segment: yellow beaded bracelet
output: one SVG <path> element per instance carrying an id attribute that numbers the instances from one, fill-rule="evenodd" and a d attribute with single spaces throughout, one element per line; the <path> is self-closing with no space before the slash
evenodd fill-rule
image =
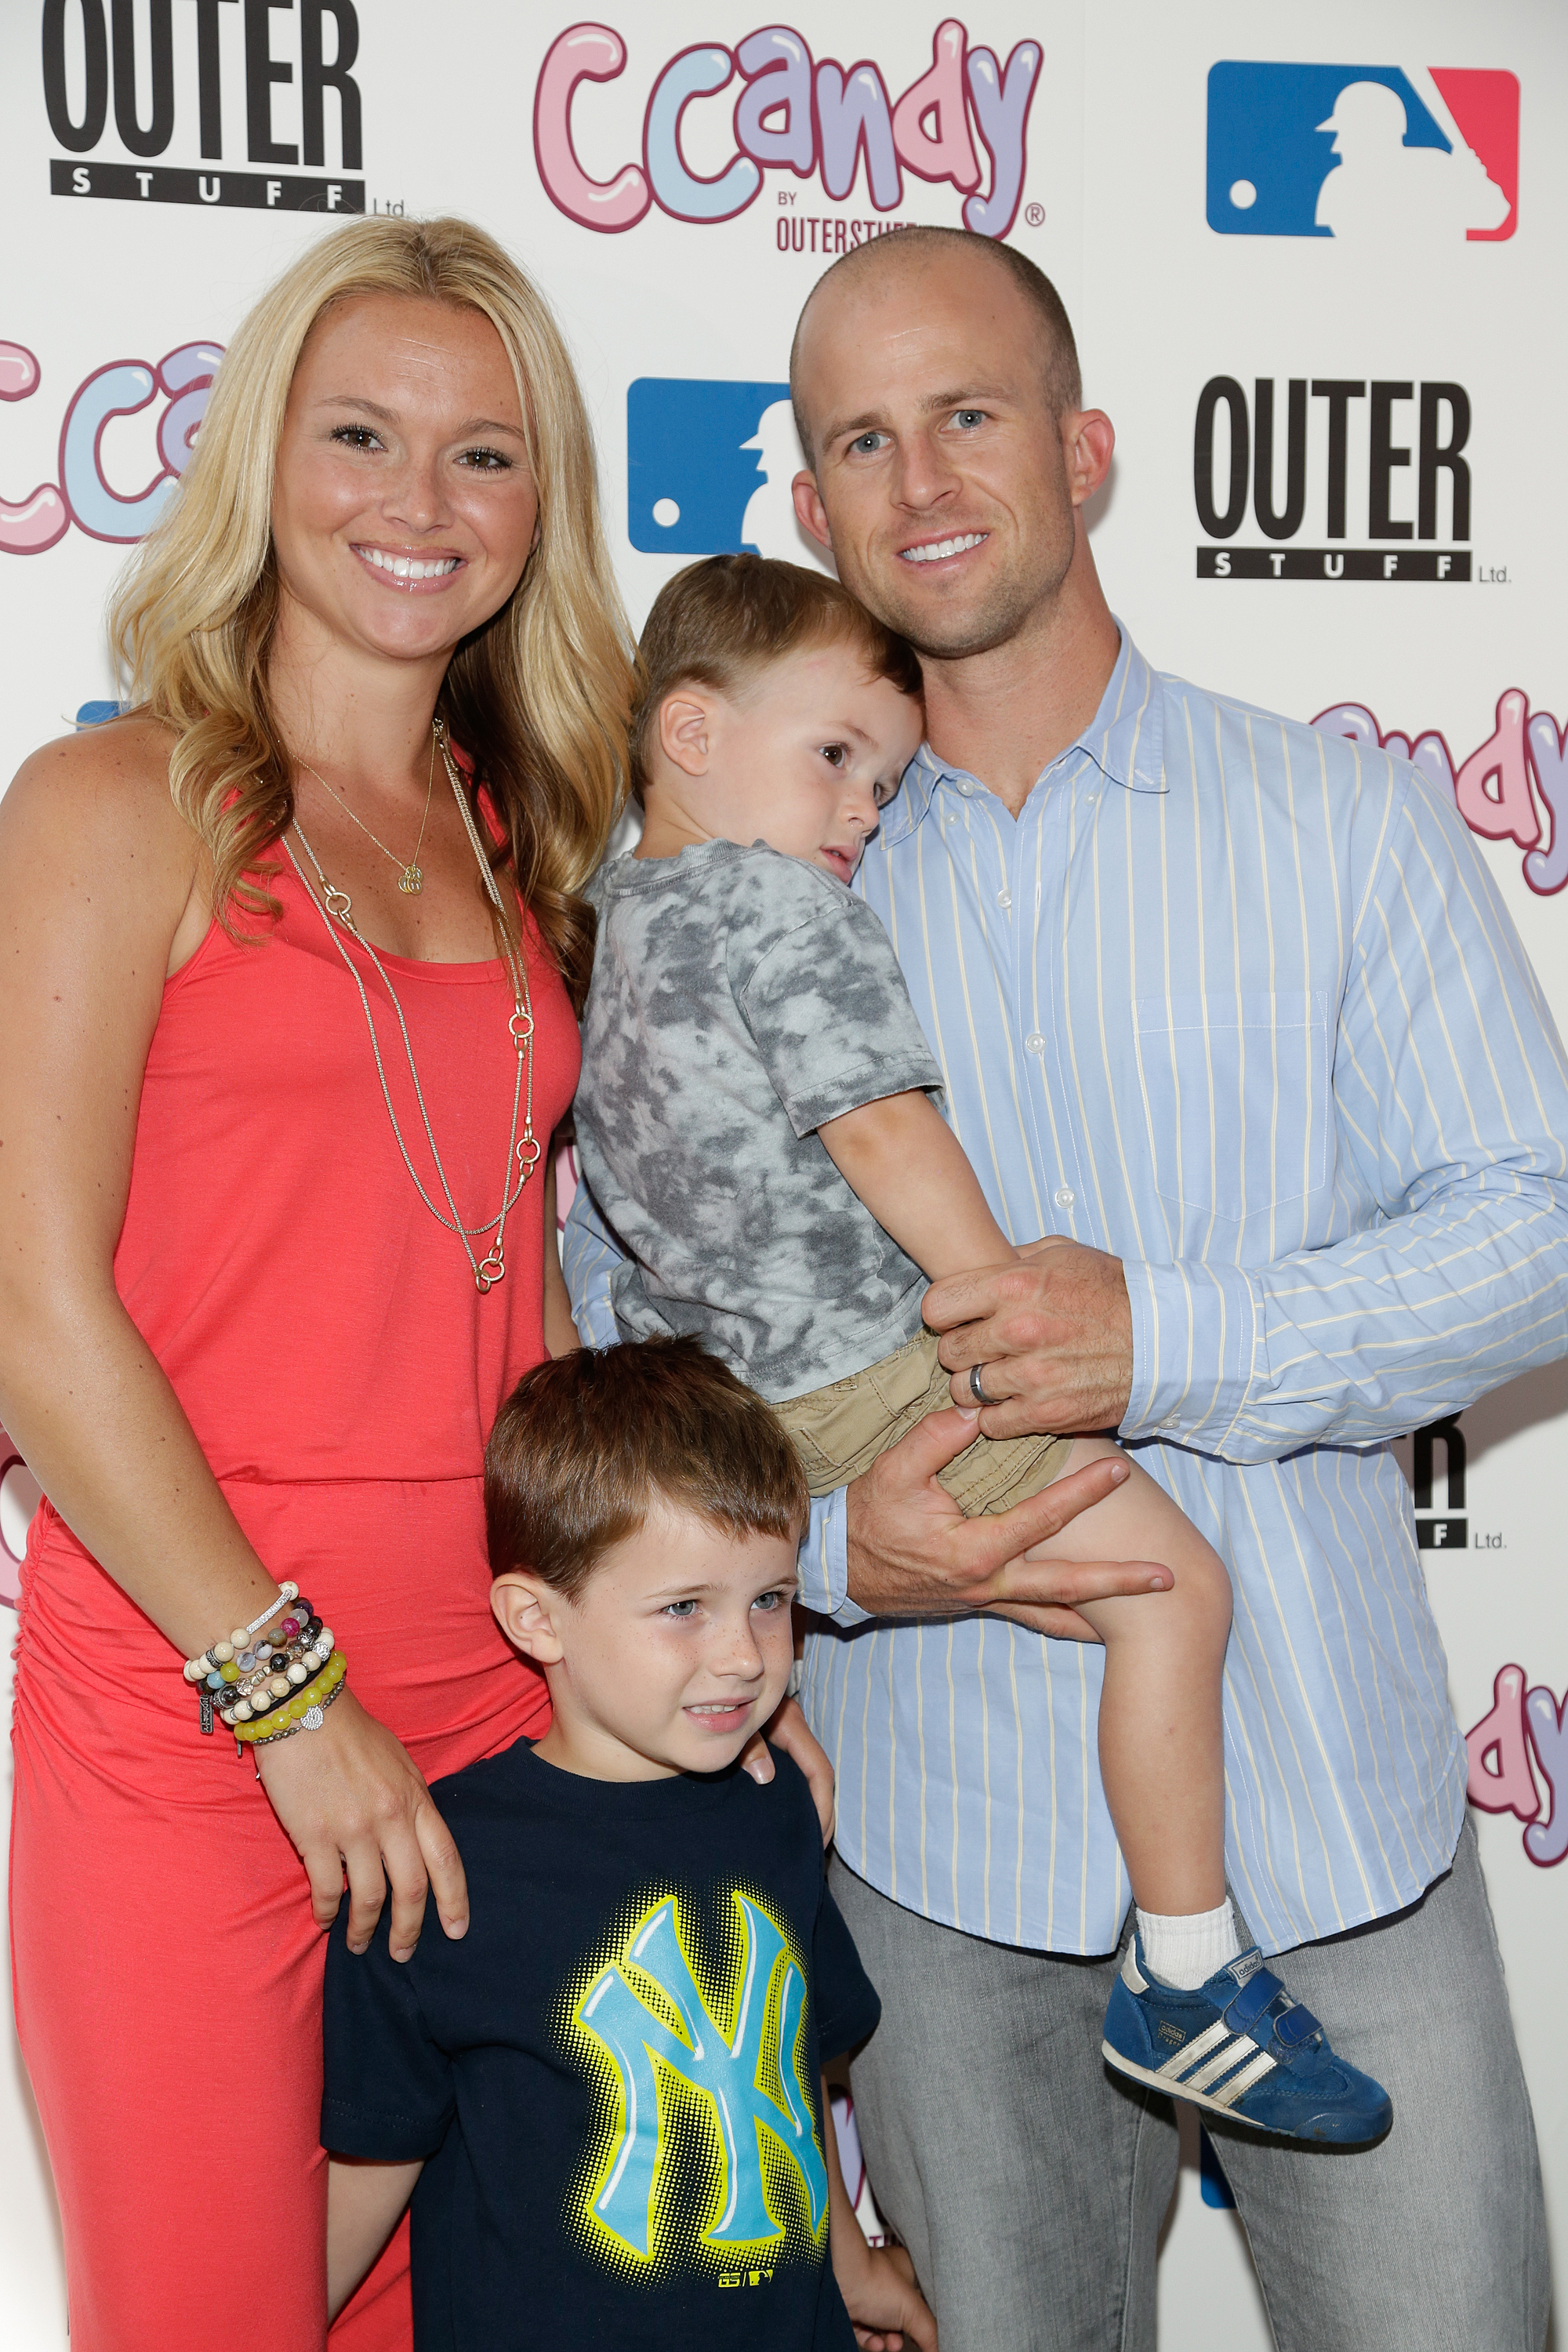
<path id="1" fill-rule="evenodd" d="M 327 1664 L 310 1685 L 262 1714 L 231 1727 L 237 1744 L 258 1746 L 302 1727 L 312 1729 L 320 1727 L 320 1711 L 336 1696 L 346 1676 L 346 1660 L 342 1653 L 335 1650 Z M 316 1721 L 310 1720 L 312 1708 L 316 1711 Z"/>
<path id="2" fill-rule="evenodd" d="M 289 1699 L 261 1715 L 231 1727 L 237 1744 L 264 1744 L 268 1737 L 277 1737 L 286 1728 L 305 1723 L 310 1729 L 320 1726 L 306 1723 L 311 1708 L 319 1712 L 325 1701 L 334 1695 L 346 1676 L 346 1659 L 341 1650 L 334 1650 L 326 1666 L 313 1681 Z"/>

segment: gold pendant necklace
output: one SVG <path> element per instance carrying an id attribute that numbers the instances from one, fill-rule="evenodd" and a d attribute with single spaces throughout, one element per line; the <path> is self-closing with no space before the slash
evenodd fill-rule
<path id="1" fill-rule="evenodd" d="M 379 850 L 399 867 L 398 889 L 405 895 L 416 895 L 422 892 L 424 878 L 418 861 L 430 809 L 436 751 L 440 740 L 437 728 L 433 725 L 433 738 L 425 810 L 414 855 L 406 863 L 386 847 L 321 773 L 301 758 L 298 763 L 315 778 Z"/>
<path id="2" fill-rule="evenodd" d="M 458 1235 L 481 1296 L 505 1277 L 505 1224 L 542 1156 L 542 1147 L 533 1131 L 533 1018 L 525 961 L 520 946 L 513 944 L 503 905 L 459 777 L 447 745 L 445 721 L 435 719 L 433 752 L 438 747 L 489 897 L 499 917 L 498 936 L 514 1001 L 507 1026 L 518 1058 L 500 1209 L 491 1219 L 472 1226 L 463 1223 L 437 1150 L 401 1004 L 379 954 L 353 920 L 350 896 L 331 885 L 296 815 L 292 825 L 314 869 L 320 887 L 318 898 L 284 835 L 283 847 L 305 891 L 321 912 L 331 938 L 355 984 L 367 1024 L 385 1108 L 403 1162 L 425 1206 L 441 1225 Z M 340 936 L 340 928 L 360 945 L 370 959 L 393 1004 L 430 1156 L 450 1215 L 445 1215 L 426 1192 L 407 1150 L 392 1099 L 369 1000 L 360 973 Z M 494 1234 L 482 1260 L 476 1256 L 471 1241 Z"/>

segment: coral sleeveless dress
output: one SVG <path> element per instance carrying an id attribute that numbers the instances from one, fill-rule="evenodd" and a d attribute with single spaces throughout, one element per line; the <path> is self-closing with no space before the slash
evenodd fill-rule
<path id="1" fill-rule="evenodd" d="M 480 1472 L 487 1429 L 510 1385 L 542 1356 L 543 1163 L 507 1221 L 505 1279 L 481 1297 L 461 1249 L 419 1200 L 391 1131 L 359 997 L 315 907 L 286 863 L 275 887 L 283 910 L 260 946 L 235 946 L 217 927 L 166 988 L 147 1064 L 115 1284 L 169 1378 L 239 1523 L 273 1574 L 295 1579 L 338 1635 L 353 1690 L 433 1780 L 546 1727 L 542 1679 L 506 1644 L 489 1610 Z M 232 1738 L 202 1736 L 178 1655 L 45 1504 L 36 1517 L 24 1573 L 15 1693 L 11 1921 L 17 2024 L 49 2147 L 65 2227 L 72 2352 L 190 2352 L 251 2337 L 295 2352 L 324 2343 L 325 2159 L 319 2147 L 322 1949 L 301 1864 Z M 466 1223 L 494 1215 L 505 1171 L 516 1066 L 501 964 L 437 965 L 389 957 L 442 1161 Z M 536 1132 L 546 1140 L 574 1096 L 580 1050 L 568 997 L 529 927 Z M 408 2352 L 406 2222 L 332 2332 L 333 2352 Z M 367 957 L 353 944 L 405 1142 L 428 1193 L 441 1201 L 392 1008 Z"/>

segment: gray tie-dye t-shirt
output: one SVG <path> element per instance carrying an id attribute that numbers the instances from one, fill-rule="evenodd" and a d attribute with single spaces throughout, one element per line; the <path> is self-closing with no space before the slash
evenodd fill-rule
<path id="1" fill-rule="evenodd" d="M 629 1337 L 692 1333 L 764 1397 L 778 1402 L 839 1380 L 891 1352 L 917 1331 L 926 1278 L 856 1197 L 815 1130 L 855 1108 L 909 1089 L 940 1089 L 942 1076 L 916 1018 L 890 941 L 872 908 L 816 866 L 767 847 L 713 841 L 655 861 L 623 857 L 601 871 L 587 890 L 598 914 L 598 943 L 584 1024 L 583 1074 L 574 1107 L 581 1167 L 599 1205 L 629 1255 L 614 1279 L 614 1310 Z"/>

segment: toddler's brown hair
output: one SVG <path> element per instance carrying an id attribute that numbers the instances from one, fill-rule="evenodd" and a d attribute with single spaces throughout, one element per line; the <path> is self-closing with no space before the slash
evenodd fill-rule
<path id="1" fill-rule="evenodd" d="M 861 652 L 869 676 L 886 678 L 901 693 L 919 698 L 922 676 L 913 648 L 859 604 L 837 580 L 805 567 L 749 553 L 708 557 L 685 568 L 664 585 L 650 610 L 638 646 L 630 730 L 631 773 L 639 797 L 645 790 L 661 704 L 681 684 L 697 683 L 732 698 L 765 666 L 807 646 L 847 643 Z"/>

